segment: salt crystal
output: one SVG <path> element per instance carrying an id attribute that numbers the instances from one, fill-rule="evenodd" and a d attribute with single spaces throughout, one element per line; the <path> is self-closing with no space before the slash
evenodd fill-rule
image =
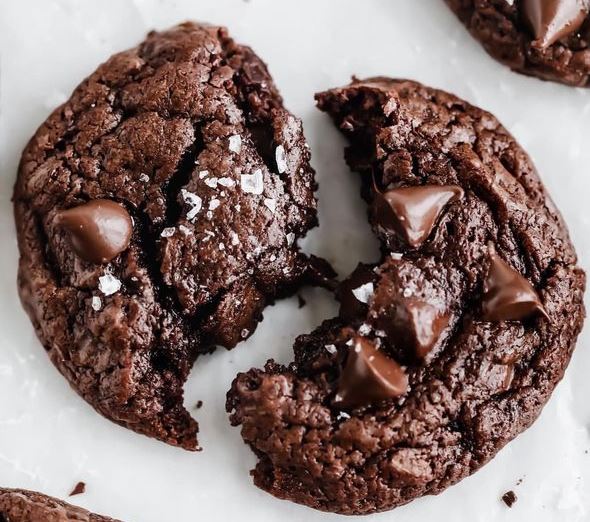
<path id="1" fill-rule="evenodd" d="M 218 178 L 217 183 L 222 186 L 227 187 L 229 188 L 234 186 L 236 182 L 232 179 L 228 177 L 221 177 L 223 178 Z"/>
<path id="2" fill-rule="evenodd" d="M 250 331 L 247 329 L 243 329 L 241 332 L 241 337 L 245 339 L 249 335 Z"/>
<path id="3" fill-rule="evenodd" d="M 239 237 L 237 233 L 232 231 L 231 234 L 231 244 L 235 246 L 240 244 L 240 242 Z"/>
<path id="4" fill-rule="evenodd" d="M 235 153 L 238 154 L 241 152 L 242 142 L 241 136 L 237 135 L 234 135 L 229 138 L 229 150 Z"/>
<path id="5" fill-rule="evenodd" d="M 333 344 L 328 344 L 330 345 L 326 345 L 325 348 L 330 354 L 335 354 L 337 351 L 337 349 L 335 345 Z"/>
<path id="6" fill-rule="evenodd" d="M 242 174 L 241 177 L 241 188 L 244 193 L 250 193 L 255 195 L 259 195 L 263 193 L 264 189 L 264 185 L 263 176 L 262 170 L 258 169 L 252 175 Z"/>
<path id="7" fill-rule="evenodd" d="M 139 176 L 140 181 L 142 181 L 144 183 L 148 183 L 150 180 L 149 176 L 147 174 L 143 173 Z"/>
<path id="8" fill-rule="evenodd" d="M 225 250 L 225 246 L 224 243 L 219 243 L 219 245 L 218 246 L 220 251 L 224 251 Z"/>
<path id="9" fill-rule="evenodd" d="M 339 412 L 339 414 L 337 416 L 337 420 L 346 420 L 351 418 L 351 417 L 348 413 L 344 412 Z"/>
<path id="10" fill-rule="evenodd" d="M 275 153 L 275 157 L 277 165 L 278 171 L 281 174 L 285 173 L 288 167 L 287 163 L 285 150 L 283 146 L 279 145 L 276 149 Z"/>
<path id="11" fill-rule="evenodd" d="M 362 303 L 368 303 L 370 299 L 374 293 L 374 285 L 371 281 L 357 288 L 352 290 L 352 292 L 355 298 Z"/>
<path id="12" fill-rule="evenodd" d="M 362 324 L 361 324 L 358 330 L 358 333 L 362 336 L 367 336 L 369 335 L 371 331 L 371 327 L 369 324 L 365 323 L 364 323 Z"/>
<path id="13" fill-rule="evenodd" d="M 175 228 L 173 227 L 168 227 L 163 229 L 160 235 L 164 238 L 168 238 L 173 236 L 175 232 Z"/>
<path id="14" fill-rule="evenodd" d="M 102 302 L 101 298 L 97 296 L 93 296 L 91 301 L 91 305 L 94 310 L 96 311 L 100 311 L 102 307 Z"/>
<path id="15" fill-rule="evenodd" d="M 214 189 L 217 188 L 218 180 L 218 178 L 214 177 L 209 178 L 205 179 L 204 183 L 209 187 Z"/>
<path id="16" fill-rule="evenodd" d="M 403 296 L 407 298 L 411 297 L 413 294 L 412 290 L 408 288 L 405 288 L 403 292 Z"/>
<path id="17" fill-rule="evenodd" d="M 264 205 L 273 213 L 275 212 L 276 208 L 276 204 L 277 204 L 275 199 L 265 198 L 264 201 Z"/>
<path id="18" fill-rule="evenodd" d="M 217 209 L 220 205 L 220 200 L 215 198 L 209 202 L 209 210 L 213 210 Z"/>
<path id="19" fill-rule="evenodd" d="M 200 180 L 208 176 L 209 172 L 206 170 L 202 171 L 200 171 L 198 175 Z"/>
<path id="20" fill-rule="evenodd" d="M 286 234 L 286 238 L 288 246 L 292 246 L 294 244 L 295 240 L 295 234 L 291 232 Z"/>
<path id="21" fill-rule="evenodd" d="M 119 291 L 122 285 L 120 280 L 111 274 L 105 273 L 103 276 L 99 277 L 99 283 L 98 288 L 105 296 L 109 296 Z"/>
<path id="22" fill-rule="evenodd" d="M 180 224 L 179 227 L 178 227 L 181 232 L 182 233 L 186 236 L 192 235 L 192 230 L 184 225 Z"/>
<path id="23" fill-rule="evenodd" d="M 403 254 L 399 253 L 391 253 L 390 255 L 392 259 L 397 260 L 402 260 L 403 258 Z"/>
<path id="24" fill-rule="evenodd" d="M 200 211 L 202 207 L 202 199 L 197 195 L 186 190 L 187 189 L 182 189 L 181 192 L 183 199 L 191 208 L 187 214 L 187 219 L 192 220 L 195 218 Z"/>

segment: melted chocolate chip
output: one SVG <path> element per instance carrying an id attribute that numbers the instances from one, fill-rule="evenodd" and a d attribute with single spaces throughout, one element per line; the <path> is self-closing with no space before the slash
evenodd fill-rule
<path id="1" fill-rule="evenodd" d="M 589 11 L 589 5 L 588 0 L 523 0 L 523 11 L 524 17 L 534 34 L 538 45 L 542 48 L 546 48 L 562 38 L 575 32 L 580 28 L 587 16 Z"/>
<path id="2" fill-rule="evenodd" d="M 55 224 L 66 231 L 69 235 L 72 246 L 77 255 L 88 262 L 99 264 L 107 263 L 128 248 L 133 229 L 132 219 L 126 209 L 117 203 L 109 200 L 100 199 L 69 209 L 58 212 L 55 218 Z"/>
<path id="3" fill-rule="evenodd" d="M 414 248 L 418 247 L 427 240 L 435 226 L 444 208 L 451 202 L 463 197 L 464 192 L 459 186 L 417 186 L 392 189 L 382 193 L 376 190 L 372 207 L 373 214 L 377 223 L 387 230 L 396 232 L 405 240 L 410 247 Z"/>
<path id="4" fill-rule="evenodd" d="M 391 313 L 379 316 L 376 324 L 377 328 L 385 331 L 391 339 L 395 341 L 396 345 L 401 345 L 404 350 L 411 349 L 416 359 L 424 360 L 435 346 L 443 331 L 449 325 L 449 317 L 434 306 L 422 300 L 414 298 L 407 298 L 393 306 Z"/>
<path id="5" fill-rule="evenodd" d="M 485 282 L 483 300 L 483 318 L 487 321 L 519 321 L 539 313 L 547 317 L 546 312 L 538 295 L 529 281 L 511 267 L 496 254 L 491 254 L 489 270 Z"/>
<path id="6" fill-rule="evenodd" d="M 337 394 L 334 400 L 336 406 L 347 408 L 366 406 L 379 401 L 400 397 L 406 393 L 408 386 L 408 378 L 402 367 L 398 363 L 378 349 L 370 340 L 360 337 L 354 337 L 352 346 L 349 351 L 339 379 Z"/>
<path id="7" fill-rule="evenodd" d="M 337 297 L 340 302 L 340 317 L 348 321 L 352 321 L 357 318 L 364 316 L 367 310 L 367 301 L 365 298 L 368 293 L 368 285 L 374 282 L 377 276 L 369 266 L 364 265 L 360 265 L 351 276 L 340 285 L 337 292 Z"/>

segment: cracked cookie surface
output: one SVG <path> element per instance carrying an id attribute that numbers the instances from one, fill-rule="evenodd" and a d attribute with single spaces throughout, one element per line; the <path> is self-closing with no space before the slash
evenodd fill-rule
<path id="1" fill-rule="evenodd" d="M 490 55 L 514 70 L 529 75 L 574 86 L 587 87 L 590 80 L 590 2 L 583 0 L 445 0 L 470 32 L 483 46 Z"/>
<path id="2" fill-rule="evenodd" d="M 374 265 L 362 265 L 339 287 L 340 315 L 295 342 L 295 361 L 288 367 L 269 362 L 264 370 L 254 369 L 237 377 L 228 393 L 227 407 L 233 425 L 240 425 L 243 438 L 259 459 L 253 474 L 256 485 L 278 497 L 319 509 L 349 515 L 385 511 L 427 494 L 436 494 L 476 471 L 535 420 L 566 369 L 585 317 L 583 299 L 585 280 L 563 220 L 545 190 L 530 158 L 492 115 L 452 95 L 411 81 L 374 78 L 317 95 L 319 107 L 330 115 L 351 143 L 345 154 L 352 169 L 360 173 L 371 226 L 381 242 L 382 258 Z"/>
<path id="3" fill-rule="evenodd" d="M 54 111 L 29 142 L 23 154 L 13 198 L 20 251 L 18 287 L 24 305 L 49 356 L 73 387 L 104 416 L 137 432 L 192 450 L 197 449 L 197 425 L 183 406 L 183 385 L 197 356 L 220 345 L 230 349 L 253 333 L 266 305 L 306 283 L 324 283 L 331 271 L 323 262 L 300 254 L 296 241 L 317 223 L 314 174 L 300 121 L 287 111 L 264 63 L 248 48 L 235 43 L 224 28 L 187 22 L 165 32 L 152 32 L 138 47 L 113 56 L 77 87 L 69 101 Z"/>
<path id="4" fill-rule="evenodd" d="M 90 513 L 83 509 L 72 506 L 54 498 L 34 492 L 22 490 L 0 488 L 0 522 L 117 522 L 112 519 Z"/>

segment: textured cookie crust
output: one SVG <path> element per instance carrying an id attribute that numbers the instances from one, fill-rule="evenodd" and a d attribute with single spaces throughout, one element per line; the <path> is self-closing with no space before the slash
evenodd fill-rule
<path id="1" fill-rule="evenodd" d="M 24 490 L 4 489 L 0 488 L 0 522 L 117 522 L 110 518 L 99 516 L 77 507 L 72 506 L 61 501 L 38 493 Z"/>
<path id="2" fill-rule="evenodd" d="M 371 223 L 382 244 L 382 260 L 373 267 L 360 267 L 351 279 L 357 284 L 343 284 L 340 290 L 341 303 L 347 303 L 346 292 L 373 277 L 374 292 L 364 305 L 343 307 L 340 318 L 329 321 L 310 335 L 300 337 L 295 346 L 295 362 L 286 368 L 269 362 L 264 371 L 254 369 L 237 377 L 228 395 L 227 407 L 233 425 L 241 425 L 242 435 L 260 460 L 253 473 L 255 484 L 276 496 L 318 509 L 345 514 L 363 514 L 390 509 L 427 494 L 436 494 L 477 470 L 535 420 L 567 367 L 585 316 L 583 301 L 585 275 L 576 265 L 576 256 L 564 223 L 545 190 L 529 157 L 493 116 L 452 95 L 408 81 L 375 78 L 317 95 L 319 108 L 329 113 L 352 143 L 346 155 L 351 168 L 362 175 L 364 197 L 370 204 L 375 196 L 372 177 L 379 188 L 430 185 L 451 185 L 463 188 L 463 198 L 448 205 L 425 243 L 412 249 L 396 234 L 384 229 L 370 212 Z M 404 396 L 341 412 L 334 399 L 342 361 L 352 335 L 362 335 L 406 367 L 410 385 Z M 539 314 L 522 321 L 485 321 L 481 318 L 484 281 L 493 251 L 532 283 L 543 303 L 548 319 Z M 415 358 L 415 329 L 425 322 L 411 322 L 414 299 L 427 304 L 434 317 L 445 317 L 426 359 Z"/>
<path id="3" fill-rule="evenodd" d="M 504 0 L 445 0 L 470 32 L 484 47 L 489 54 L 512 69 L 521 73 L 574 86 L 586 87 L 589 83 L 590 73 L 590 23 L 588 17 L 580 29 L 562 38 L 557 42 L 544 49 L 534 45 L 534 36 L 523 19 L 522 10 L 523 0 L 515 0 L 511 2 Z"/>
<path id="4" fill-rule="evenodd" d="M 183 384 L 197 356 L 221 345 L 229 349 L 252 334 L 266 304 L 308 282 L 322 281 L 329 270 L 322 263 L 298 253 L 297 240 L 316 224 L 315 181 L 300 121 L 286 111 L 264 63 L 248 48 L 233 43 L 224 28 L 186 23 L 162 33 L 152 32 L 140 46 L 112 57 L 75 90 L 70 100 L 53 112 L 24 150 L 14 196 L 16 222 L 21 255 L 18 281 L 21 299 L 52 361 L 75 389 L 104 416 L 133 430 L 188 449 L 197 449 L 197 425 L 183 406 Z M 56 213 L 94 200 L 113 200 L 124 206 L 134 221 L 130 246 L 108 264 L 89 263 L 77 256 L 65 231 L 56 224 Z"/>

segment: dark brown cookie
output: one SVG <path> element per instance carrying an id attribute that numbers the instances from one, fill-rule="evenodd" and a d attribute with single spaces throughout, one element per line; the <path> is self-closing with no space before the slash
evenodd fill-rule
<path id="1" fill-rule="evenodd" d="M 427 494 L 436 494 L 477 470 L 536 419 L 566 369 L 585 315 L 583 300 L 585 281 L 563 220 L 547 194 L 529 157 L 493 116 L 452 95 L 408 81 L 375 78 L 317 95 L 319 108 L 329 113 L 351 143 L 346 153 L 350 166 L 361 175 L 372 227 L 382 243 L 382 260 L 374 267 L 362 266 L 340 287 L 341 315 L 295 343 L 295 362 L 286 368 L 270 362 L 264 371 L 255 369 L 237 377 L 228 395 L 227 407 L 234 425 L 242 425 L 242 436 L 260 459 L 253 473 L 256 484 L 274 495 L 323 510 L 346 514 L 363 514 L 390 509 Z"/>
<path id="2" fill-rule="evenodd" d="M 296 243 L 316 222 L 315 180 L 301 122 L 286 110 L 264 63 L 248 48 L 232 42 L 224 28 L 186 23 L 162 33 L 152 32 L 140 46 L 112 57 L 74 91 L 72 97 L 43 123 L 24 151 L 14 197 L 20 252 L 19 286 L 21 298 L 52 361 L 77 391 L 106 417 L 133 430 L 188 449 L 197 449 L 197 425 L 183 406 L 183 384 L 198 354 L 211 351 L 216 344 L 230 349 L 253 333 L 266 305 L 308 282 L 324 283 L 331 270 L 321 262 L 300 253 Z"/>
<path id="3" fill-rule="evenodd" d="M 590 79 L 590 0 L 445 0 L 476 39 L 480 41 L 489 54 L 518 72 L 575 86 L 588 86 Z"/>
<path id="4" fill-rule="evenodd" d="M 72 506 L 54 498 L 30 491 L 0 488 L 0 522 L 117 522 L 113 519 L 93 514 L 80 508 Z"/>

